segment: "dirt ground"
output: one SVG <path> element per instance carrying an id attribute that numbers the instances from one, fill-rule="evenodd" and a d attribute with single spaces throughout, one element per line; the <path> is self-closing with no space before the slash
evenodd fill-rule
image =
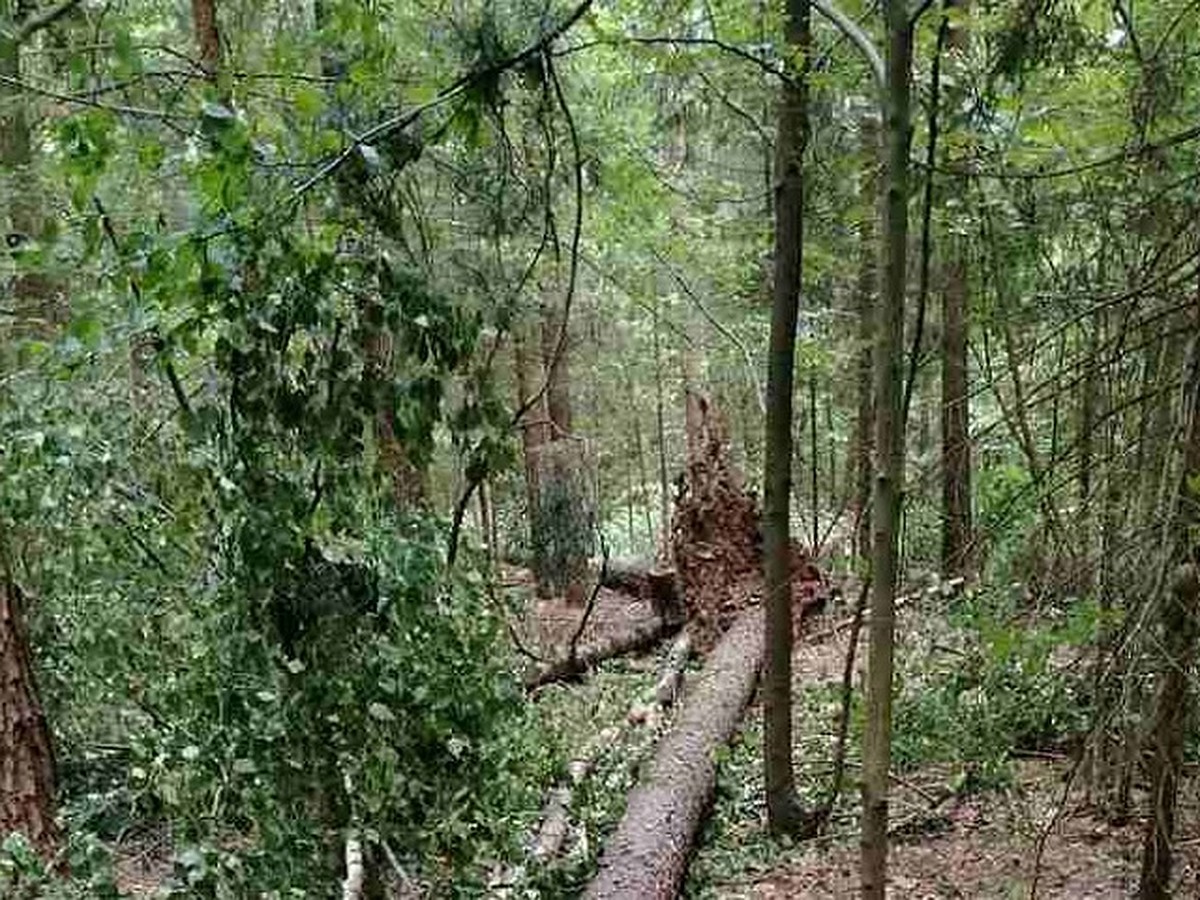
<path id="1" fill-rule="evenodd" d="M 537 599 L 530 603 L 520 622 L 514 624 L 520 638 L 527 648 L 546 658 L 557 658 L 564 654 L 584 612 L 592 587 L 590 582 L 583 606 L 570 606 L 560 597 Z M 601 588 L 587 623 L 579 639 L 580 646 L 600 641 L 630 631 L 638 625 L 653 619 L 656 615 L 647 600 L 618 591 Z M 507 589 L 523 588 L 534 597 L 533 578 L 528 569 L 504 566 L 501 572 L 501 585 Z"/>
<path id="2" fill-rule="evenodd" d="M 889 896 L 914 900 L 941 898 L 1029 898 L 1039 836 L 1051 820 L 1062 790 L 1063 764 L 1044 761 L 1022 761 L 1013 790 L 970 798 L 929 813 L 922 823 L 924 833 L 894 840 L 889 861 Z M 1038 898 L 1125 898 L 1136 895 L 1143 825 L 1139 820 L 1122 827 L 1110 826 L 1076 801 L 1066 811 L 1047 837 L 1038 873 Z M 852 837 L 815 843 L 787 865 L 750 885 L 724 885 L 715 896 L 725 898 L 837 898 L 857 895 L 857 848 Z M 1193 790 L 1181 812 L 1175 897 L 1200 897 L 1200 806 Z"/>
<path id="3" fill-rule="evenodd" d="M 953 773 L 933 767 L 908 775 L 892 787 L 892 823 L 901 833 L 894 837 L 889 858 L 889 896 L 909 900 L 941 900 L 945 898 L 1028 898 L 1037 868 L 1037 897 L 1111 900 L 1136 896 L 1144 822 L 1140 818 L 1120 827 L 1108 823 L 1087 805 L 1079 789 L 1064 800 L 1063 792 L 1070 761 L 1049 755 L 1017 762 L 1013 787 L 1005 791 L 940 800 Z M 787 852 L 785 864 L 742 883 L 719 883 L 711 895 L 725 900 L 778 900 L 782 898 L 845 898 L 858 896 L 858 848 L 856 831 L 849 823 L 842 831 Z M 799 640 L 794 657 L 795 684 L 840 683 L 849 630 L 835 627 L 847 617 L 846 611 L 812 620 L 808 627 L 809 640 Z M 1200 897 L 1200 779 L 1193 775 L 1181 787 L 1175 877 L 1176 898 Z M 863 634 L 855 667 L 861 675 L 867 645 Z M 1040 864 L 1036 847 L 1046 833 Z"/>

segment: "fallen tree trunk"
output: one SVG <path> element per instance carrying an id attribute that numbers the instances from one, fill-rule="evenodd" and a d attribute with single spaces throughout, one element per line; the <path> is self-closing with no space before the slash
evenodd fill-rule
<path id="1" fill-rule="evenodd" d="M 654 617 L 638 624 L 628 631 L 613 636 L 607 639 L 579 647 L 575 654 L 545 664 L 529 673 L 525 678 L 525 688 L 532 689 L 554 682 L 571 680 L 577 678 L 599 663 L 607 659 L 648 649 L 679 627 L 680 623 Z"/>
<path id="2" fill-rule="evenodd" d="M 685 873 L 691 846 L 715 787 L 717 749 L 729 740 L 753 694 L 763 655 L 762 609 L 752 608 L 742 612 L 711 653 L 676 722 L 663 739 L 629 800 L 625 815 L 604 849 L 597 874 L 584 895 L 589 900 L 668 900 L 674 898 Z"/>

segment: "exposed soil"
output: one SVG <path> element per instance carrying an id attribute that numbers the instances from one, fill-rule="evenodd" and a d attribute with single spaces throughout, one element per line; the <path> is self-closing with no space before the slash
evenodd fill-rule
<path id="1" fill-rule="evenodd" d="M 1066 763 L 1041 760 L 1019 762 L 1015 786 L 1011 790 L 964 798 L 929 812 L 927 802 L 902 785 L 896 788 L 895 820 L 909 820 L 913 836 L 894 839 L 889 860 L 889 896 L 907 898 L 1008 898 L 1029 896 L 1039 835 L 1053 817 L 1061 792 Z M 1048 836 L 1041 862 L 1037 896 L 1045 898 L 1126 898 L 1136 894 L 1143 825 L 1139 820 L 1123 826 L 1109 825 L 1075 800 Z M 856 896 L 858 852 L 855 840 L 848 836 L 814 843 L 784 867 L 751 884 L 722 886 L 715 895 L 724 898 L 819 898 Z M 1175 897 L 1200 897 L 1200 801 L 1193 786 L 1181 806 Z M 926 813 L 905 813 L 925 806 Z"/>
<path id="2" fill-rule="evenodd" d="M 586 609 L 586 601 L 592 588 L 591 582 L 583 605 L 570 605 L 561 597 L 532 599 L 519 623 L 514 623 L 520 639 L 529 650 L 546 659 L 558 658 L 564 655 Z M 594 606 L 579 640 L 580 645 L 597 643 L 632 630 L 655 619 L 655 612 L 648 599 L 601 587 Z M 535 598 L 532 573 L 527 569 L 505 566 L 500 574 L 503 587 L 527 589 L 529 598 Z"/>
<path id="3" fill-rule="evenodd" d="M 1058 810 L 1071 761 L 1048 753 L 1044 758 L 1017 760 L 1012 788 L 954 798 L 947 789 L 955 774 L 951 766 L 931 766 L 897 780 L 892 787 L 893 839 L 889 859 L 889 897 L 919 900 L 938 898 L 1028 898 L 1039 838 Z M 1074 790 L 1047 838 L 1039 869 L 1037 897 L 1046 898 L 1121 899 L 1136 895 L 1144 822 L 1139 819 L 1120 826 L 1107 823 L 1085 804 L 1081 791 Z M 710 885 L 702 896 L 724 898 L 846 898 L 858 896 L 858 848 L 856 823 L 852 817 L 840 819 L 832 834 L 779 853 L 782 862 L 770 872 Z M 796 689 L 839 683 L 850 629 L 836 627 L 846 621 L 844 612 L 810 619 L 793 657 Z M 1200 778 L 1184 780 L 1180 798 L 1175 871 L 1175 897 L 1200 897 Z M 865 665 L 866 635 L 861 635 L 855 678 L 860 678 Z M 748 831 L 760 830 L 762 823 L 749 822 Z"/>

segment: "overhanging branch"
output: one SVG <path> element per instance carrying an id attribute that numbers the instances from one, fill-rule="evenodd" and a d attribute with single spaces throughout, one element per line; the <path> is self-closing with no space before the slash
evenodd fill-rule
<path id="1" fill-rule="evenodd" d="M 880 94 L 884 92 L 886 85 L 885 65 L 881 55 L 869 36 L 851 19 L 829 0 L 811 0 L 812 6 L 844 34 L 851 41 L 864 57 L 870 68 Z"/>
<path id="2" fill-rule="evenodd" d="M 18 44 L 23 43 L 38 32 L 48 27 L 80 5 L 83 0 L 62 0 L 62 2 L 31 14 L 18 26 L 13 34 L 13 41 Z"/>

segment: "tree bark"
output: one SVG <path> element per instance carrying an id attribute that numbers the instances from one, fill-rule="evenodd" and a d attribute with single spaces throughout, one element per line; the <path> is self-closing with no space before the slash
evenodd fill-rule
<path id="1" fill-rule="evenodd" d="M 942 430 L 943 502 L 942 567 L 945 578 L 966 577 L 972 571 L 971 460 L 967 356 L 968 338 L 968 298 L 965 250 L 956 243 L 951 260 L 947 266 L 943 295 Z"/>
<path id="2" fill-rule="evenodd" d="M 808 138 L 807 79 L 811 38 L 809 0 L 787 0 L 786 42 L 792 54 L 802 57 L 801 69 L 783 85 L 778 112 L 774 192 L 775 198 L 774 284 L 770 336 L 765 436 L 763 529 L 765 584 L 764 627 L 767 650 L 763 688 L 765 781 L 769 828 L 776 833 L 798 833 L 804 825 L 804 815 L 796 795 L 792 753 L 791 662 L 793 632 L 790 581 L 790 494 L 793 447 L 793 405 L 796 332 L 802 283 L 804 178 L 803 157 Z"/>
<path id="3" fill-rule="evenodd" d="M 951 236 L 943 290 L 942 397 L 942 458 L 943 472 L 942 567 L 945 578 L 969 577 L 974 570 L 971 489 L 970 399 L 968 377 L 969 308 L 967 242 L 964 238 Z M 962 58 L 969 49 L 969 30 L 953 20 L 946 19 L 946 47 L 952 63 L 959 63 L 946 90 L 946 107 L 951 113 L 951 125 L 958 120 L 953 111 L 960 107 L 963 94 Z M 967 9 L 969 0 L 946 0 L 946 11 Z"/>
<path id="4" fill-rule="evenodd" d="M 546 297 L 543 302 L 542 317 L 542 349 L 544 370 L 547 374 L 547 409 L 551 431 L 550 440 L 557 440 L 569 437 L 571 433 L 572 417 L 570 374 L 570 340 L 569 333 L 563 338 L 564 321 L 561 306 L 553 297 Z"/>
<path id="5" fill-rule="evenodd" d="M 529 528 L 529 548 L 536 546 L 540 488 L 539 477 L 539 453 L 549 438 L 550 427 L 544 394 L 534 397 L 540 389 L 543 376 L 540 352 L 535 353 L 530 350 L 531 328 L 519 322 L 514 330 L 513 345 L 518 407 L 523 408 L 530 404 L 519 424 L 521 429 L 526 492 L 526 518 Z M 546 596 L 547 586 L 539 580 L 537 586 L 539 596 Z"/>
<path id="6" fill-rule="evenodd" d="M 745 611 L 718 643 L 694 686 L 690 686 L 679 717 L 663 740 L 630 797 L 624 817 L 603 850 L 597 874 L 583 896 L 589 900 L 670 900 L 676 896 L 685 872 L 690 849 L 715 787 L 717 751 L 729 740 L 751 698 L 763 653 L 763 634 L 757 609 Z"/>
<path id="7" fill-rule="evenodd" d="M 855 530 L 854 541 L 855 553 L 862 558 L 869 555 L 871 528 L 872 459 L 874 440 L 873 360 L 878 280 L 878 245 L 876 223 L 879 212 L 879 178 L 880 160 L 879 127 L 875 112 L 867 112 L 858 117 L 863 167 L 861 178 L 860 201 L 864 209 L 859 228 L 860 262 L 856 289 L 857 311 L 859 319 L 857 361 L 857 409 L 854 445 L 855 498 L 854 507 Z"/>
<path id="8" fill-rule="evenodd" d="M 655 616 L 637 624 L 628 630 L 601 641 L 579 647 L 573 657 L 569 656 L 546 663 L 526 675 L 524 681 L 526 689 L 533 689 L 550 683 L 577 679 L 603 660 L 649 649 L 682 624 L 678 620 L 672 621 Z"/>
<path id="9" fill-rule="evenodd" d="M 1196 640 L 1196 616 L 1200 608 L 1200 578 L 1195 562 L 1180 567 L 1165 603 L 1162 619 L 1162 643 L 1166 656 L 1161 662 L 1160 686 L 1156 697 L 1154 721 L 1149 738 L 1150 813 L 1144 837 L 1139 896 L 1142 900 L 1165 900 L 1171 896 L 1172 844 L 1175 826 L 1178 785 L 1182 772 L 1185 733 L 1189 707 L 1188 674 L 1192 667 Z"/>
<path id="10" fill-rule="evenodd" d="M 49 730 L 36 692 L 27 635 L 17 586 L 0 571 L 0 840 L 12 832 L 21 832 L 47 863 L 53 859 L 59 848 L 60 836 L 55 819 L 55 769 Z"/>
<path id="11" fill-rule="evenodd" d="M 884 271 L 875 364 L 876 426 L 876 473 L 873 497 L 874 523 L 866 712 L 863 754 L 863 794 L 861 875 L 863 898 L 884 898 L 886 886 L 888 783 L 891 743 L 893 670 L 898 537 L 904 439 L 902 419 L 902 348 L 907 267 L 908 199 L 908 172 L 911 135 L 910 84 L 912 37 L 908 4 L 897 0 L 885 0 L 887 36 L 885 107 L 886 169 L 883 240 Z"/>
<path id="12" fill-rule="evenodd" d="M 202 69 L 210 80 L 215 80 L 219 70 L 221 53 L 215 0 L 192 0 L 192 14 L 195 37 L 199 53 L 199 61 Z"/>
<path id="13" fill-rule="evenodd" d="M 1151 807 L 1144 840 L 1139 896 L 1143 900 L 1158 900 L 1170 897 L 1170 882 L 1178 784 L 1182 773 L 1184 745 L 1190 705 L 1188 679 L 1194 660 L 1200 605 L 1200 546 L 1193 535 L 1200 518 L 1200 493 L 1195 482 L 1200 475 L 1200 336 L 1193 340 L 1187 374 L 1182 476 L 1179 491 L 1176 533 L 1180 535 L 1179 563 L 1163 608 L 1161 642 L 1164 652 L 1149 750 L 1150 801 Z M 1196 295 L 1195 323 L 1200 329 L 1200 287 Z"/>

